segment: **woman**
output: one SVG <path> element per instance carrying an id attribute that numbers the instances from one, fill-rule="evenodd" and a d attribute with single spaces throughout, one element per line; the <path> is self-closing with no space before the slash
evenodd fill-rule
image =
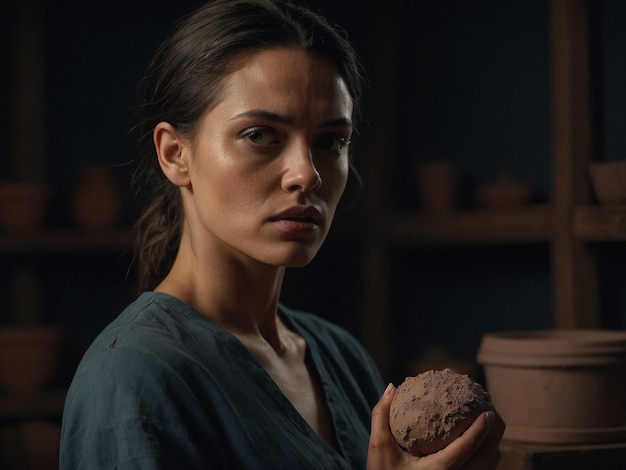
<path id="1" fill-rule="evenodd" d="M 388 427 L 389 408 L 395 389 L 390 385 L 380 399 L 384 386 L 374 364 L 362 347 L 346 332 L 318 318 L 278 304 L 284 268 L 307 265 L 323 243 L 346 184 L 349 170 L 348 149 L 361 88 L 360 66 L 350 45 L 338 31 L 309 11 L 272 0 L 216 0 L 187 16 L 158 50 L 148 72 L 144 113 L 145 174 L 152 191 L 149 204 L 137 225 L 140 280 L 144 293 L 99 335 L 80 363 L 66 401 L 61 449 L 62 469 L 157 468 L 207 469 L 288 468 L 457 468 L 471 462 L 477 468 L 494 468 L 502 426 L 489 426 L 493 413 L 480 417 L 466 434 L 439 454 L 419 459 L 404 453 L 395 443 Z"/>

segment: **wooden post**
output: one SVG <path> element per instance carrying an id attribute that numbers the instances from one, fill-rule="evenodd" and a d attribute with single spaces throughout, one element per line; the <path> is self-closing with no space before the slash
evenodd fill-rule
<path id="1" fill-rule="evenodd" d="M 390 207 L 387 189 L 389 160 L 393 158 L 391 154 L 395 147 L 397 126 L 394 120 L 397 114 L 398 98 L 396 87 L 399 49 L 397 45 L 400 20 L 402 16 L 403 0 L 390 0 L 386 3 L 376 2 L 367 11 L 367 19 L 363 18 L 363 23 L 371 26 L 371 43 L 366 50 L 377 60 L 371 60 L 378 65 L 367 70 L 371 86 L 367 94 L 367 107 L 365 111 L 370 115 L 385 118 L 385 126 L 379 125 L 369 129 L 359 147 L 362 151 L 358 158 L 364 164 L 359 168 L 363 175 L 364 191 L 362 196 L 364 215 L 370 233 L 366 234 L 361 244 L 364 260 L 363 285 L 363 313 L 360 332 L 364 344 L 376 361 L 385 380 L 390 380 L 392 340 L 391 333 L 392 314 L 389 302 L 391 280 L 390 276 L 387 244 L 376 236 L 374 228 L 382 220 L 381 213 Z M 379 63 L 382 57 L 385 64 Z"/>
<path id="2" fill-rule="evenodd" d="M 552 269 L 554 296 L 554 327 L 559 328 L 572 328 L 595 327 L 600 326 L 596 261 L 586 244 L 575 239 L 573 230 L 574 212 L 575 206 L 587 203 L 589 199 L 588 167 L 591 160 L 591 98 L 589 68 L 588 12 L 586 0 L 550 0 L 552 141 L 554 229 L 552 241 Z"/>
<path id="3" fill-rule="evenodd" d="M 13 178 L 18 181 L 37 183 L 46 182 L 46 136 L 45 61 L 43 31 L 43 6 L 40 0 L 15 0 L 13 4 L 15 35 L 12 65 L 12 111 L 13 115 L 12 144 Z M 42 317 L 42 296 L 39 275 L 30 263 L 22 262 L 15 267 L 13 275 L 13 315 L 16 323 L 37 323 Z"/>
<path id="4" fill-rule="evenodd" d="M 40 0 L 18 0 L 13 2 L 15 30 L 12 70 L 13 119 L 14 123 L 12 144 L 14 179 L 31 182 L 44 182 L 46 173 L 45 157 L 46 135 L 45 72 L 45 63 L 43 37 L 43 8 Z"/>

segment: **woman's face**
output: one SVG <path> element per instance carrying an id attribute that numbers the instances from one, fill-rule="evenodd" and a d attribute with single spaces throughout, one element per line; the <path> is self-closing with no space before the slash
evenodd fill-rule
<path id="1" fill-rule="evenodd" d="M 294 48 L 278 48 L 253 53 L 227 79 L 219 99 L 204 115 L 186 154 L 190 183 L 183 187 L 186 229 L 194 242 L 211 249 L 226 250 L 234 255 L 277 266 L 302 266 L 313 258 L 327 235 L 338 202 L 345 188 L 348 172 L 348 147 L 352 132 L 351 123 L 353 104 L 345 83 L 334 65 L 328 61 Z"/>

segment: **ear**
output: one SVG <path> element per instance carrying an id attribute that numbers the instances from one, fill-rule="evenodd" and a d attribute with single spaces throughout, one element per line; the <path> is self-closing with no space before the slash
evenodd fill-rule
<path id="1" fill-rule="evenodd" d="M 153 140 L 161 169 L 167 178 L 174 184 L 180 187 L 190 185 L 189 169 L 186 160 L 189 147 L 178 134 L 171 124 L 164 122 L 160 122 L 155 128 L 153 134 Z"/>

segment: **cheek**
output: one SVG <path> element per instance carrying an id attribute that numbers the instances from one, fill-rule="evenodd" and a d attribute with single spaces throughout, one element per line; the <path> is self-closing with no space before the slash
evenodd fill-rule
<path id="1" fill-rule="evenodd" d="M 322 179 L 323 188 L 325 186 L 328 196 L 328 202 L 337 202 L 343 193 L 347 182 L 349 167 L 347 158 L 343 158 L 337 161 L 332 165 L 323 169 L 319 169 Z"/>
<path id="2" fill-rule="evenodd" d="M 191 160 L 190 171 L 191 182 L 194 192 L 199 198 L 214 205 L 233 205 L 237 204 L 236 198 L 240 198 L 250 191 L 250 177 L 245 173 L 245 168 L 241 168 L 233 154 L 232 149 L 214 143 L 210 145 L 203 145 L 198 147 Z M 219 139 L 212 136 L 204 138 L 205 141 Z"/>
<path id="3" fill-rule="evenodd" d="M 222 212 L 228 213 L 234 217 L 243 217 L 249 220 L 250 214 L 256 214 L 268 202 L 268 197 L 277 185 L 276 179 L 267 168 L 261 170 L 246 166 L 229 165 L 226 167 L 218 165 L 214 170 L 210 169 L 206 176 L 207 192 L 207 199 Z"/>

